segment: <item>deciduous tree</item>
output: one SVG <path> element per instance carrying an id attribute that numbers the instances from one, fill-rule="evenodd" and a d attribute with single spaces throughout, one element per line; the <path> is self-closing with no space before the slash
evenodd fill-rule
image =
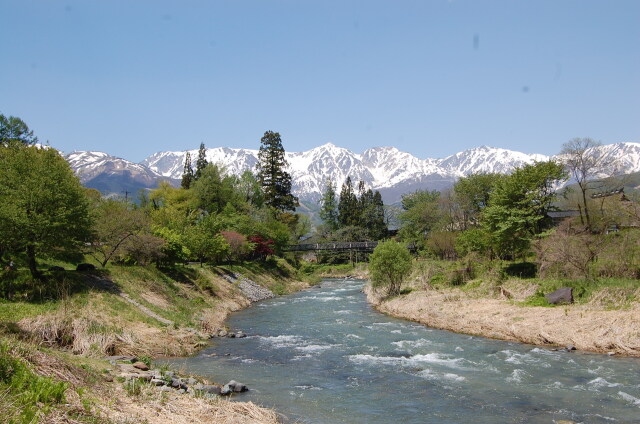
<path id="1" fill-rule="evenodd" d="M 411 271 L 412 267 L 412 259 L 410 253 L 406 247 L 392 240 L 388 240 L 378 244 L 370 257 L 369 271 L 372 285 L 375 288 L 382 287 L 386 288 L 387 296 L 399 295 L 402 284 Z"/>

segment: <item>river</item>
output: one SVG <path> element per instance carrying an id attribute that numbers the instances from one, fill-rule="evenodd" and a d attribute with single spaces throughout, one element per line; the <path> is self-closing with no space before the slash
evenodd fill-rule
<path id="1" fill-rule="evenodd" d="M 237 400 L 250 400 L 279 411 L 287 422 L 334 424 L 339 423 L 551 423 L 562 420 L 586 423 L 640 423 L 640 363 L 638 359 L 579 353 L 555 352 L 544 348 L 456 334 L 385 316 L 372 309 L 361 292 L 363 280 L 326 280 L 318 287 L 291 295 L 261 302 L 230 317 L 228 324 L 232 330 L 245 332 L 249 337 L 238 339 L 217 339 L 197 356 L 175 361 L 174 366 L 219 382 L 235 379 L 248 385 L 251 391 L 237 396 Z"/>

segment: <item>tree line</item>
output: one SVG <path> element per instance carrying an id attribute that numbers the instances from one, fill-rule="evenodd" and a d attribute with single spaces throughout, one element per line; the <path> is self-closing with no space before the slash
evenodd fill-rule
<path id="1" fill-rule="evenodd" d="M 103 196 L 97 190 L 84 188 L 66 161 L 55 149 L 37 145 L 37 138 L 20 118 L 0 114 L 0 238 L 0 264 L 7 268 L 23 263 L 36 279 L 42 274 L 38 262 L 44 259 L 54 259 L 77 263 L 89 256 L 102 267 L 113 261 L 124 264 L 149 264 L 170 265 L 187 261 L 218 262 L 250 259 L 263 260 L 271 255 L 280 253 L 287 244 L 295 242 L 310 229 L 308 217 L 295 213 L 298 201 L 291 193 L 291 177 L 286 170 L 287 165 L 280 135 L 268 130 L 261 139 L 258 168 L 255 174 L 249 170 L 238 176 L 228 173 L 222 166 L 207 162 L 205 145 L 201 144 L 194 170 L 188 154 L 181 186 L 176 188 L 165 182 L 149 192 L 141 192 L 137 204 Z"/>

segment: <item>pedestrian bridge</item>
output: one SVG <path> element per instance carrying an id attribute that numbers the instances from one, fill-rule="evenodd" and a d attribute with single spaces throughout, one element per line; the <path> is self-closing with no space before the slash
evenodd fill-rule
<path id="1" fill-rule="evenodd" d="M 292 245 L 289 245 L 283 250 L 288 251 L 362 251 L 369 252 L 373 251 L 378 244 L 378 241 L 367 241 L 365 242 L 340 242 L 318 243 L 312 243 Z M 405 246 L 411 251 L 415 251 L 416 249 L 415 243 L 409 243 Z"/>

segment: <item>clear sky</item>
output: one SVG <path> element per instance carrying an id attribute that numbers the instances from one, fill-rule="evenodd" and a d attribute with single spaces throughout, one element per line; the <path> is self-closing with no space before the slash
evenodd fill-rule
<path id="1" fill-rule="evenodd" d="M 640 0 L 551 0 L 547 1 L 427 0 L 417 1 L 283 0 L 175 1 L 157 0 L 0 0 L 0 113 L 21 117 L 41 138 L 60 150 L 100 150 L 138 162 L 156 151 L 194 149 L 203 141 L 207 146 L 258 148 L 261 135 L 267 130 L 279 131 L 287 151 L 302 151 L 330 142 L 360 153 L 370 147 L 391 145 L 422 158 L 441 157 L 482 144 L 533 153 L 554 154 L 569 138 L 589 136 L 605 143 L 640 140 Z"/>

